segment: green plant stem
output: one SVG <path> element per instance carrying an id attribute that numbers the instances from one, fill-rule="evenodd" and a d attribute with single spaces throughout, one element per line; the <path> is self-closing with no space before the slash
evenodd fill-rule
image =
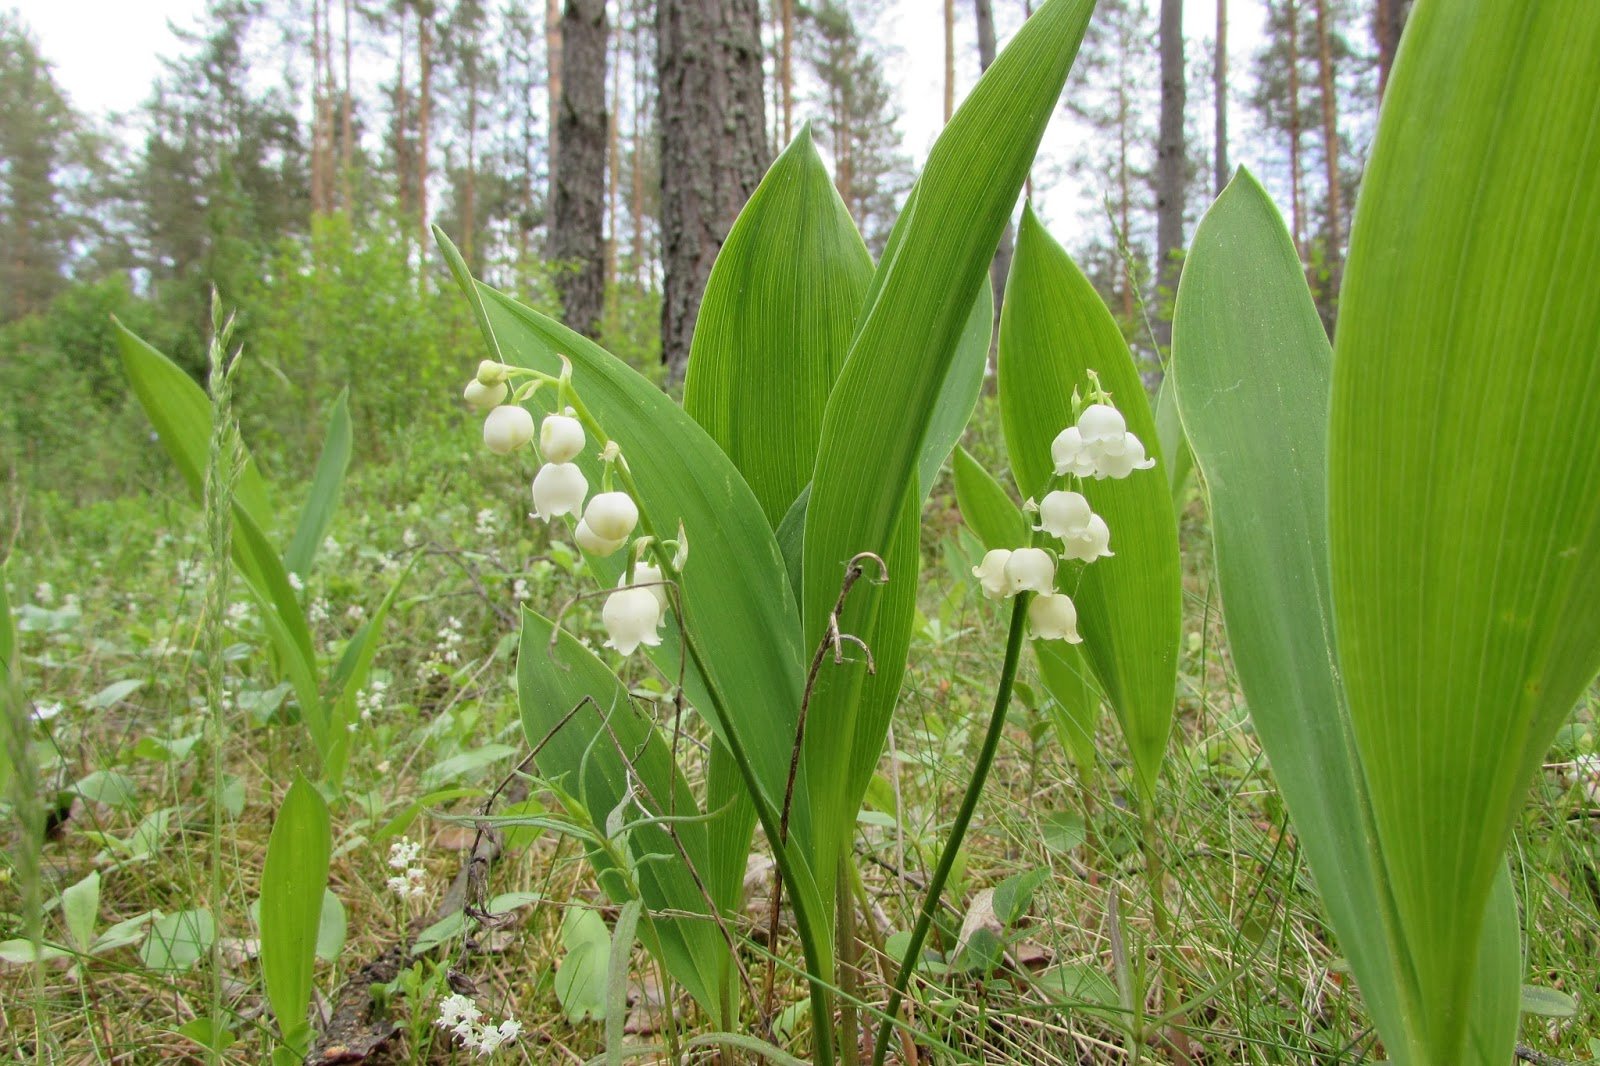
<path id="1" fill-rule="evenodd" d="M 929 884 L 878 1031 L 873 1052 L 872 1066 L 882 1066 L 898 1012 L 939 903 L 944 886 L 950 874 L 993 762 L 1003 728 L 1019 662 L 1030 594 L 1021 592 L 1014 600 L 1005 656 L 988 727 L 970 780 Z"/>
<path id="2" fill-rule="evenodd" d="M 721 734 L 750 794 L 782 880 L 787 884 L 806 966 L 815 1041 L 814 1060 L 817 1066 L 834 1066 L 831 990 L 825 978 L 816 914 L 811 913 L 807 895 L 803 892 L 791 854 L 782 837 L 779 813 L 763 793 L 752 763 L 733 723 L 733 718 L 706 664 L 686 617 L 681 617 L 683 647 L 704 683 L 716 713 L 716 720 L 725 724 Z M 676 583 L 679 575 L 654 528 L 625 458 L 616 464 L 618 479 L 639 508 L 641 532 L 651 539 L 657 562 L 665 580 Z M 566 397 L 580 419 L 601 439 L 607 439 L 603 429 L 575 392 Z M 681 594 L 676 598 L 679 611 L 685 611 Z"/>

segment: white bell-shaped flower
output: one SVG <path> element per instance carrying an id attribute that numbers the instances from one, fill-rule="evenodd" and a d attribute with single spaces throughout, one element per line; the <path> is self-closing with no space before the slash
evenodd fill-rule
<path id="1" fill-rule="evenodd" d="M 1039 523 L 1033 529 L 1047 532 L 1053 536 L 1063 539 L 1080 534 L 1087 528 L 1089 521 L 1093 516 L 1090 504 L 1082 494 L 1074 491 L 1057 490 L 1048 493 L 1038 505 Z"/>
<path id="2" fill-rule="evenodd" d="M 531 414 L 524 408 L 518 405 L 502 405 L 493 408 L 486 417 L 483 433 L 486 446 L 495 454 L 508 454 L 531 441 L 535 434 L 535 425 Z"/>
<path id="3" fill-rule="evenodd" d="M 1077 611 L 1070 597 L 1064 594 L 1050 592 L 1036 596 L 1027 608 L 1033 639 L 1061 639 L 1073 644 L 1083 643 L 1077 629 Z"/>
<path id="4" fill-rule="evenodd" d="M 971 569 L 973 575 L 979 578 L 984 594 L 991 599 L 1002 599 L 1009 594 L 1009 582 L 1005 572 L 1006 563 L 1013 553 L 1008 549 L 995 549 L 987 552 L 978 566 Z"/>
<path id="5" fill-rule="evenodd" d="M 1056 563 L 1048 552 L 1040 548 L 1027 547 L 1014 550 L 1005 562 L 1003 572 L 1007 582 L 1007 594 L 1012 595 L 1025 591 L 1045 593 L 1053 591 Z"/>
<path id="6" fill-rule="evenodd" d="M 623 540 L 632 532 L 638 521 L 639 514 L 636 504 L 626 492 L 614 492 L 598 493 L 589 503 L 582 518 L 597 537 L 608 540 Z"/>
<path id="7" fill-rule="evenodd" d="M 575 463 L 546 463 L 540 467 L 532 482 L 532 495 L 534 511 L 537 517 L 547 522 L 558 516 L 577 513 L 582 509 L 588 490 L 587 480 Z"/>
<path id="8" fill-rule="evenodd" d="M 663 608 L 650 588 L 628 587 L 615 592 L 608 596 L 602 611 L 602 620 L 609 636 L 604 646 L 613 648 L 624 655 L 629 655 L 641 645 L 657 646 L 662 642 L 658 631 L 663 615 Z"/>
<path id="9" fill-rule="evenodd" d="M 1089 520 L 1082 529 L 1062 538 L 1063 544 L 1062 557 L 1088 563 L 1114 554 L 1109 548 L 1109 529 L 1103 518 L 1096 514 L 1091 514 Z"/>
<path id="10" fill-rule="evenodd" d="M 1127 477 L 1133 470 L 1148 469 L 1155 467 L 1155 460 L 1147 457 L 1142 443 L 1133 433 L 1124 433 L 1121 439 L 1119 449 L 1115 452 L 1103 451 L 1097 456 L 1095 475 L 1097 479 L 1106 478 L 1119 479 Z"/>
<path id="11" fill-rule="evenodd" d="M 582 550 L 598 557 L 608 557 L 621 548 L 626 541 L 626 538 L 610 539 L 600 537 L 591 529 L 586 520 L 580 520 L 574 531 L 574 540 Z"/>
<path id="12" fill-rule="evenodd" d="M 1120 450 L 1122 438 L 1126 432 L 1125 420 L 1119 411 L 1107 404 L 1096 403 L 1088 406 L 1079 417 L 1077 427 L 1084 443 L 1091 446 L 1111 447 Z"/>
<path id="13" fill-rule="evenodd" d="M 539 449 L 546 461 L 552 463 L 568 463 L 583 451 L 586 441 L 584 430 L 577 418 L 571 416 L 569 407 L 568 414 L 553 414 L 545 417 L 541 424 L 539 438 Z"/>
<path id="14" fill-rule="evenodd" d="M 466 386 L 463 392 L 463 398 L 474 410 L 487 411 L 501 404 L 507 396 L 509 388 L 505 381 L 492 386 L 486 386 L 476 379 L 472 379 Z"/>
<path id="15" fill-rule="evenodd" d="M 641 562 L 635 564 L 633 587 L 647 587 L 656 597 L 663 611 L 669 606 L 669 599 L 661 571 L 652 564 Z M 619 580 L 617 588 L 621 588 L 626 586 L 626 574 Z"/>
<path id="16" fill-rule="evenodd" d="M 1088 477 L 1095 473 L 1094 452 L 1085 442 L 1077 426 L 1070 426 L 1060 432 L 1054 440 L 1051 448 L 1055 474 L 1059 476 L 1069 475 Z"/>

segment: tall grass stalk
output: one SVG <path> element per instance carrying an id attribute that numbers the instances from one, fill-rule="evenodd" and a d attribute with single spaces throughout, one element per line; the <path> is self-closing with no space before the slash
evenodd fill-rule
<path id="1" fill-rule="evenodd" d="M 1032 597 L 1030 593 L 1019 593 L 1014 597 L 1005 656 L 989 723 L 974 769 L 923 899 L 918 918 L 900 965 L 874 1044 L 872 1066 L 882 1066 L 899 1009 L 939 904 L 944 886 L 951 872 L 994 760 L 1007 714 L 1027 623 L 1027 606 Z"/>
<path id="2" fill-rule="evenodd" d="M 218 293 L 212 290 L 212 335 L 208 351 L 209 385 L 212 398 L 212 420 L 203 497 L 209 572 L 205 606 L 206 690 L 211 761 L 209 866 L 210 878 L 208 901 L 214 932 L 210 948 L 210 1015 L 213 1033 L 207 1048 L 207 1061 L 220 1062 L 219 1039 L 223 1006 L 221 943 L 221 923 L 224 903 L 223 830 L 224 753 L 226 746 L 228 702 L 225 673 L 226 620 L 231 576 L 232 518 L 234 488 L 243 460 L 233 416 L 232 378 L 237 362 L 237 352 L 229 352 L 234 324 L 231 316 L 224 318 Z"/>

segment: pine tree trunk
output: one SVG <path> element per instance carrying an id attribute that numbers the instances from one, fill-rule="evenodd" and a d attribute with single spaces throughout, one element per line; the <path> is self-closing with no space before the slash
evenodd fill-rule
<path id="1" fill-rule="evenodd" d="M 475 258 L 476 208 L 477 177 L 476 172 L 476 138 L 478 122 L 478 72 L 476 59 L 469 61 L 464 88 L 467 94 L 465 184 L 463 191 L 462 208 L 463 243 L 462 251 L 465 262 L 475 271 L 479 265 Z"/>
<path id="2" fill-rule="evenodd" d="M 546 11 L 547 79 L 548 105 L 548 164 L 551 183 L 549 198 L 552 204 L 555 198 L 555 178 L 559 155 L 559 119 L 563 86 L 563 56 L 561 0 L 547 0 Z"/>
<path id="3" fill-rule="evenodd" d="M 312 96 L 312 134 L 310 168 L 310 206 L 313 216 L 323 213 L 322 199 L 324 155 L 322 112 L 323 68 L 321 0 L 313 0 L 311 49 L 313 65 L 311 84 Z"/>
<path id="4" fill-rule="evenodd" d="M 632 232 L 632 267 L 636 280 L 642 287 L 648 278 L 645 255 L 644 217 L 645 213 L 645 187 L 643 162 L 645 157 L 644 120 L 647 75 L 644 61 L 646 53 L 643 31 L 643 12 L 636 9 L 635 18 L 632 59 L 634 76 L 633 119 L 631 137 L 632 169 L 632 183 L 630 213 Z"/>
<path id="5" fill-rule="evenodd" d="M 953 116 L 955 89 L 955 64 L 954 25 L 955 17 L 954 0 L 944 0 L 944 91 L 943 112 L 945 123 Z"/>
<path id="6" fill-rule="evenodd" d="M 556 132 L 561 148 L 555 165 L 549 256 L 559 264 L 555 284 L 560 294 L 564 321 L 571 328 L 590 337 L 597 337 L 603 308 L 606 267 L 604 229 L 608 119 L 606 105 L 607 30 L 605 0 L 566 0 L 561 27 L 563 82 Z"/>
<path id="7" fill-rule="evenodd" d="M 353 140 L 352 117 L 353 85 L 351 77 L 352 59 L 351 14 L 351 0 L 343 0 L 343 94 L 341 100 L 340 129 L 340 180 L 342 207 L 347 214 L 352 210 L 352 192 Z"/>
<path id="8" fill-rule="evenodd" d="M 1161 0 L 1159 35 L 1161 86 L 1157 162 L 1157 277 L 1166 302 L 1175 294 L 1181 265 L 1187 161 L 1185 138 L 1186 83 L 1182 21 L 1182 0 Z M 1164 347 L 1171 343 L 1170 312 L 1156 315 L 1157 342 Z"/>
<path id="9" fill-rule="evenodd" d="M 322 66 L 322 88 L 318 122 L 322 129 L 322 166 L 321 211 L 325 214 L 333 211 L 334 195 L 335 146 L 333 99 L 336 85 L 334 73 L 333 52 L 333 40 L 331 24 L 331 0 L 322 0 L 321 8 Z"/>
<path id="10" fill-rule="evenodd" d="M 408 52 L 406 8 L 402 6 L 399 10 L 399 42 L 395 53 L 397 65 L 392 124 L 394 144 L 398 208 L 403 218 L 414 209 L 410 199 L 410 183 L 406 176 L 411 170 L 406 140 L 409 118 L 409 100 L 407 88 L 406 63 Z"/>
<path id="11" fill-rule="evenodd" d="M 419 34 L 418 43 L 419 77 L 417 173 L 417 207 L 420 239 L 425 247 L 429 241 L 428 212 L 429 142 L 431 101 L 431 47 L 433 10 L 431 0 L 426 0 L 419 7 Z"/>
<path id="12" fill-rule="evenodd" d="M 621 164 L 619 115 L 621 108 L 621 51 L 619 34 L 612 44 L 610 105 L 607 114 L 607 196 L 604 282 L 606 287 L 615 286 L 618 274 L 618 255 L 620 235 L 620 186 Z"/>
<path id="13" fill-rule="evenodd" d="M 1388 78 L 1393 65 L 1405 19 L 1403 0 L 1376 0 L 1374 15 L 1374 35 L 1377 47 L 1378 87 L 1380 101 L 1386 87 Z"/>
<path id="14" fill-rule="evenodd" d="M 1214 195 L 1220 196 L 1229 179 L 1227 111 L 1228 107 L 1227 76 L 1228 72 L 1227 31 L 1228 26 L 1227 0 L 1217 0 L 1217 12 L 1215 50 L 1213 69 L 1214 107 L 1215 124 L 1214 131 Z"/>
<path id="15" fill-rule="evenodd" d="M 1299 42 L 1300 18 L 1296 0 L 1287 0 L 1286 7 L 1288 30 L 1288 89 L 1289 93 L 1288 110 L 1290 150 L 1292 222 L 1292 238 L 1298 253 L 1304 260 L 1304 214 L 1302 184 L 1301 133 L 1301 118 L 1299 80 Z"/>
<path id="16" fill-rule="evenodd" d="M 781 94 L 783 143 L 787 145 L 793 138 L 792 122 L 793 114 L 793 67 L 792 63 L 794 24 L 794 0 L 780 0 L 781 30 L 782 34 L 779 76 Z"/>
<path id="17" fill-rule="evenodd" d="M 1316 26 L 1318 45 L 1326 188 L 1326 198 L 1323 234 L 1326 286 L 1322 303 L 1327 318 L 1331 320 L 1342 270 L 1341 239 L 1342 199 L 1339 166 L 1339 138 L 1337 124 L 1336 82 L 1328 21 L 1327 0 L 1316 0 Z"/>
<path id="18" fill-rule="evenodd" d="M 674 379 L 681 377 L 687 360 L 698 304 L 713 262 L 739 209 L 755 188 L 767 164 L 759 0 L 660 0 L 657 7 L 661 201 L 664 278 L 662 321 L 663 361 Z"/>
<path id="19" fill-rule="evenodd" d="M 1013 255 L 1013 230 L 1009 221 L 1002 234 L 991 267 L 991 278 L 994 297 L 995 339 L 997 344 L 999 319 L 1006 283 Z M 986 71 L 994 61 L 997 49 L 993 15 L 992 0 L 974 0 L 981 71 Z"/>

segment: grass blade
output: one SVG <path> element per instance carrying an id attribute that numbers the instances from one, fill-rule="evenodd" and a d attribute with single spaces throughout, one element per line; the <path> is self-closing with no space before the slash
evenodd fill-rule
<path id="1" fill-rule="evenodd" d="M 321 545 L 337 508 L 339 497 L 351 457 L 353 441 L 347 390 L 341 392 L 334 404 L 323 446 L 313 477 L 308 497 L 304 504 L 295 533 L 284 556 L 284 565 L 292 573 L 308 575 L 316 553 Z"/>

